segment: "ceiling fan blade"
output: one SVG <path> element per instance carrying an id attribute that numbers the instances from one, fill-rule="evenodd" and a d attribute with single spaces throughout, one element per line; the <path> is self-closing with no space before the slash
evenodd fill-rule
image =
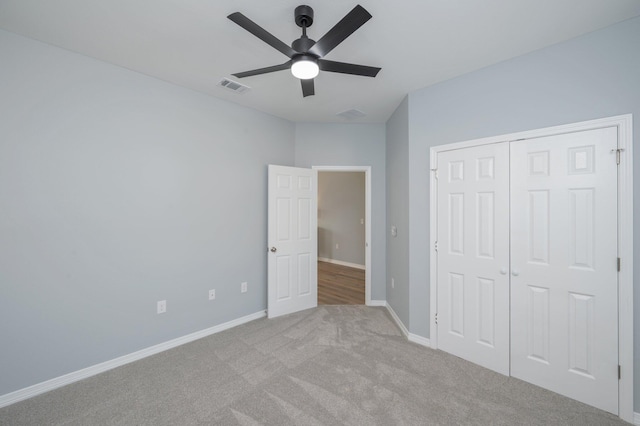
<path id="1" fill-rule="evenodd" d="M 319 40 L 314 45 L 308 52 L 312 54 L 321 57 L 323 57 L 370 19 L 372 17 L 362 6 L 358 5 L 352 10 Z"/>
<path id="2" fill-rule="evenodd" d="M 311 96 L 315 94 L 314 85 L 314 80 L 312 79 L 301 79 L 302 90 L 303 92 L 303 97 Z"/>
<path id="3" fill-rule="evenodd" d="M 319 59 L 318 63 L 320 70 L 331 72 L 350 74 L 362 76 L 375 77 L 381 69 L 381 68 L 353 64 L 340 62 L 331 61 L 323 59 Z"/>
<path id="4" fill-rule="evenodd" d="M 298 53 L 286 44 L 278 39 L 238 11 L 229 15 L 228 18 L 263 41 L 284 54 L 290 58 Z"/>
<path id="5" fill-rule="evenodd" d="M 288 61 L 280 65 L 277 65 L 258 69 L 237 73 L 231 74 L 238 78 L 242 78 L 252 76 L 268 73 L 289 69 L 291 65 L 292 61 Z"/>

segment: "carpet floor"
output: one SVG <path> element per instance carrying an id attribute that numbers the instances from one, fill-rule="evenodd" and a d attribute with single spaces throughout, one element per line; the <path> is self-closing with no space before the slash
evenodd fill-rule
<path id="1" fill-rule="evenodd" d="M 271 320 L 257 320 L 0 409 L 0 425 L 7 425 L 342 425 L 626 425 L 615 416 L 513 378 L 503 376 L 443 352 L 429 349 L 407 341 L 384 308 L 357 306 L 324 306 Z"/>

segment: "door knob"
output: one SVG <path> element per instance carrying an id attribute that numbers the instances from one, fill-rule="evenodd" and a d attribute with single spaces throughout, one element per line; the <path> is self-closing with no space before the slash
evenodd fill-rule
<path id="1" fill-rule="evenodd" d="M 515 276 L 519 276 L 520 272 L 519 270 L 515 269 L 512 270 L 512 275 Z"/>
<path id="2" fill-rule="evenodd" d="M 275 253 L 277 250 L 277 248 L 275 247 L 271 247 L 270 251 L 273 253 Z"/>
<path id="3" fill-rule="evenodd" d="M 508 274 L 506 273 L 508 272 L 506 267 L 502 267 L 500 270 L 500 274 L 504 275 Z"/>

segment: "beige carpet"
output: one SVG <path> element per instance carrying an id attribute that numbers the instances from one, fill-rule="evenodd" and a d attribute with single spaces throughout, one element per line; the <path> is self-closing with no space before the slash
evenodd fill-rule
<path id="1" fill-rule="evenodd" d="M 403 337 L 385 309 L 360 306 L 325 306 L 273 320 L 263 319 L 199 340 L 13 405 L 0 409 L 0 425 L 187 425 L 194 424 L 247 425 L 429 425 L 433 424 L 524 425 L 624 425 L 617 417 L 515 379 L 503 376 L 444 353 L 410 343 Z"/>

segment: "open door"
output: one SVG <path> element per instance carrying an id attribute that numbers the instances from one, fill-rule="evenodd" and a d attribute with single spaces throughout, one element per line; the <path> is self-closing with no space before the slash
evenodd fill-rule
<path id="1" fill-rule="evenodd" d="M 269 165 L 268 172 L 268 317 L 272 318 L 317 306 L 317 170 Z"/>

